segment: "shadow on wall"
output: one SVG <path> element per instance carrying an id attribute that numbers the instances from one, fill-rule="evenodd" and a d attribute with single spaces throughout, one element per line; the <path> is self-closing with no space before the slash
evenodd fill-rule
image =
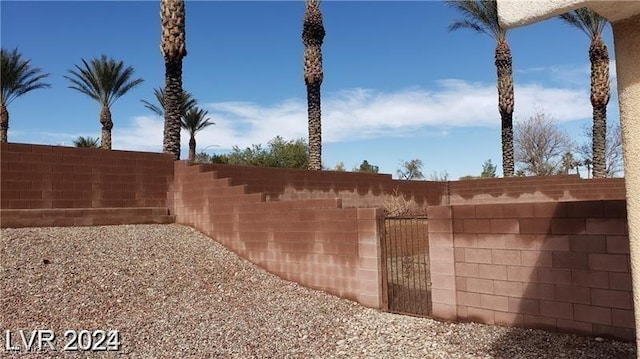
<path id="1" fill-rule="evenodd" d="M 520 206 L 517 233 L 505 234 L 506 248 L 511 247 L 511 263 L 506 265 L 506 280 L 493 280 L 492 294 L 480 294 L 484 304 L 494 307 L 494 324 L 541 329 L 549 331 L 634 341 L 635 337 L 630 268 L 629 245 L 625 201 L 590 201 L 579 202 L 538 203 Z M 543 332 L 511 327 L 504 335 L 493 343 L 492 354 L 498 357 L 509 358 L 524 354 L 513 347 L 513 343 L 522 343 L 519 348 L 537 348 L 551 352 L 558 351 L 568 358 L 585 357 L 596 346 L 603 346 L 597 352 L 606 352 L 609 358 L 636 358 L 635 345 L 632 349 L 594 340 L 584 342 L 577 348 L 571 336 L 558 336 L 556 341 L 549 342 Z M 478 320 L 486 322 L 486 317 Z"/>
<path id="2" fill-rule="evenodd" d="M 317 172 L 298 169 L 212 164 L 199 164 L 203 171 L 215 171 L 219 177 L 225 177 L 232 178 L 232 185 L 246 184 L 250 193 L 265 193 L 267 200 L 289 200 L 330 198 L 341 197 L 345 207 L 370 207 L 383 206 L 385 198 L 393 195 L 394 191 L 406 196 L 407 200 L 414 201 L 420 208 L 429 205 L 437 205 L 446 201 L 444 188 L 445 182 L 411 181 L 405 181 L 393 180 L 391 175 L 332 171 L 321 171 Z"/>
<path id="3" fill-rule="evenodd" d="M 450 192 L 450 204 L 479 203 L 518 202 L 588 200 L 625 199 L 625 178 L 613 178 L 585 180 L 576 175 L 558 175 L 556 176 L 514 177 L 506 178 L 490 178 L 449 182 Z"/>

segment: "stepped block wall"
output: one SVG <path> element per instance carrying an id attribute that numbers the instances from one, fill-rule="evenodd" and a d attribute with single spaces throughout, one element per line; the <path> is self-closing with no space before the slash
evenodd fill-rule
<path id="1" fill-rule="evenodd" d="M 183 162 L 178 162 L 175 169 L 174 202 L 176 222 L 194 227 L 250 261 L 283 278 L 376 308 L 385 306 L 380 284 L 382 275 L 379 220 L 383 215 L 382 210 L 373 208 L 343 208 L 341 198 L 304 199 L 281 201 L 267 201 L 264 192 L 249 193 L 249 184 L 235 185 L 232 179 L 208 167 L 200 166 L 188 166 Z"/>
<path id="2" fill-rule="evenodd" d="M 393 197 L 404 196 L 405 201 L 412 202 L 414 207 L 423 209 L 426 214 L 426 205 L 435 205 L 443 202 L 444 189 L 446 184 L 442 182 L 424 181 L 418 182 L 393 180 L 391 175 L 332 171 L 309 171 L 302 169 L 293 169 L 213 164 L 202 165 L 203 170 L 210 170 L 215 171 L 222 177 L 231 178 L 233 184 L 246 184 L 249 192 L 264 192 L 266 201 L 333 198 L 338 197 L 342 199 L 344 207 L 384 207 L 387 202 L 392 201 Z"/>
<path id="3" fill-rule="evenodd" d="M 380 243 L 385 206 L 409 203 L 415 212 L 429 212 L 429 245 L 434 315 L 446 319 L 468 320 L 626 338 L 632 338 L 630 294 L 624 179 L 583 180 L 575 176 L 559 176 L 438 182 L 394 180 L 388 175 L 221 165 L 214 164 L 189 166 L 186 161 L 173 162 L 171 155 L 9 143 L 1 145 L 0 223 L 3 227 L 56 226 L 178 222 L 198 229 L 243 257 L 284 278 L 377 308 L 386 308 L 382 280 L 384 273 Z"/>
<path id="4" fill-rule="evenodd" d="M 264 193 L 266 201 L 277 200 L 334 198 L 342 198 L 344 207 L 380 207 L 391 206 L 407 201 L 416 212 L 425 213 L 428 206 L 473 203 L 500 203 L 613 199 L 625 199 L 624 178 L 594 179 L 586 180 L 574 175 L 498 178 L 493 178 L 446 182 L 432 181 L 405 181 L 392 179 L 391 175 L 328 171 L 311 172 L 307 170 L 213 164 L 201 165 L 204 170 L 216 171 L 220 177 L 230 178 L 232 184 L 247 185 L 247 191 Z"/>

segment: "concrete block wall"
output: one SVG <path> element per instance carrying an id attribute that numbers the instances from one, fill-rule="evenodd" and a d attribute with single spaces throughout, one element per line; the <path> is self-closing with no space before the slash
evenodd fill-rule
<path id="1" fill-rule="evenodd" d="M 342 201 L 338 198 L 309 199 L 267 202 L 264 193 L 247 193 L 248 185 L 233 185 L 231 180 L 208 168 L 196 166 L 187 166 L 185 162 L 177 162 L 175 169 L 174 194 L 174 206 L 176 222 L 194 227 L 223 244 L 228 248 L 265 269 L 286 279 L 339 296 L 353 300 L 370 307 L 379 308 L 383 306 L 381 282 L 382 271 L 378 223 L 383 213 L 381 209 L 369 208 L 342 208 Z"/>
<path id="2" fill-rule="evenodd" d="M 582 179 L 576 175 L 559 175 L 556 176 L 514 177 L 506 178 L 492 178 L 449 182 L 449 202 L 441 203 L 454 205 L 458 204 L 509 203 L 515 203 L 549 201 L 571 201 L 615 199 L 625 199 L 625 185 L 624 178 Z"/>
<path id="3" fill-rule="evenodd" d="M 628 231 L 626 217 L 626 203 L 622 200 L 443 206 L 429 208 L 430 221 L 429 230 L 434 316 L 446 319 L 463 320 L 493 324 L 539 328 L 555 331 L 612 337 L 628 340 L 635 338 L 631 284 Z"/>
<path id="4" fill-rule="evenodd" d="M 173 158 L 165 154 L 68 147 L 10 143 L 1 143 L 0 148 L 0 157 L 2 178 L 0 182 L 0 208 L 5 209 L 93 208 L 134 207 L 167 207 L 167 192 L 173 176 Z"/>
<path id="5" fill-rule="evenodd" d="M 399 194 L 429 212 L 429 254 L 431 262 L 433 313 L 438 318 L 526 326 L 624 338 L 632 337 L 628 243 L 625 208 L 624 199 L 624 179 L 582 180 L 574 176 L 494 179 L 449 182 L 395 181 L 388 175 L 380 175 L 217 165 L 188 166 L 186 161 L 174 163 L 170 155 L 147 153 L 19 144 L 1 144 L 2 175 L 0 193 L 2 226 L 83 225 L 134 223 L 169 223 L 175 219 L 165 211 L 172 210 L 177 222 L 193 226 L 248 259 L 281 277 L 377 308 L 388 305 L 383 297 L 380 241 L 382 206 Z"/>
<path id="6" fill-rule="evenodd" d="M 54 146 L 10 143 L 1 143 L 0 148 L 0 227 L 68 226 L 137 223 L 170 223 L 174 220 L 169 213 L 167 196 L 173 177 L 173 157 L 164 154 Z"/>
<path id="7" fill-rule="evenodd" d="M 417 210 L 425 213 L 427 206 L 473 203 L 507 203 L 522 202 L 621 199 L 625 198 L 624 178 L 594 179 L 582 179 L 576 175 L 498 178 L 443 182 L 431 181 L 407 181 L 393 180 L 391 175 L 328 171 L 310 172 L 305 170 L 246 166 L 236 166 L 213 164 L 201 165 L 203 169 L 216 171 L 222 177 L 230 177 L 233 184 L 247 184 L 249 192 L 260 192 L 265 194 L 267 200 L 278 200 L 331 198 L 338 197 L 342 198 L 344 207 L 384 207 L 400 195 Z"/>
<path id="8" fill-rule="evenodd" d="M 406 200 L 413 202 L 414 206 L 426 210 L 426 205 L 436 205 L 442 202 L 446 183 L 429 181 L 401 181 L 393 180 L 391 175 L 332 171 L 324 171 L 318 172 L 299 169 L 271 168 L 263 167 L 210 164 L 202 165 L 203 169 L 216 171 L 221 177 L 230 177 L 233 184 L 247 184 L 249 192 L 261 192 L 265 194 L 267 200 L 292 200 L 330 198 L 341 197 L 344 207 L 382 207 L 396 194 L 404 195 Z"/>

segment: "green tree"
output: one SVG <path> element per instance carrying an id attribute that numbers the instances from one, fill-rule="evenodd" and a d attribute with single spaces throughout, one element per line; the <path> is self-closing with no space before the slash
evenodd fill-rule
<path id="1" fill-rule="evenodd" d="M 269 152 L 267 149 L 263 148 L 261 144 L 252 144 L 251 147 L 247 147 L 244 149 L 242 149 L 237 146 L 233 146 L 232 151 L 226 155 L 228 159 L 228 164 L 235 165 L 262 166 L 270 166 L 269 156 Z"/>
<path id="2" fill-rule="evenodd" d="M 414 180 L 423 179 L 424 176 L 421 170 L 424 163 L 419 159 L 414 159 L 409 161 L 401 161 L 401 167 L 396 172 L 399 179 L 406 180 Z"/>
<path id="3" fill-rule="evenodd" d="M 363 160 L 359 167 L 353 169 L 354 172 L 368 173 L 372 173 L 377 174 L 379 171 L 379 167 L 375 165 L 370 164 L 367 160 Z"/>
<path id="4" fill-rule="evenodd" d="M 266 148 L 259 144 L 254 144 L 250 147 L 242 149 L 235 145 L 230 153 L 213 160 L 216 163 L 225 163 L 235 165 L 241 165 L 260 166 L 290 168 L 298 168 L 302 169 L 308 167 L 308 146 L 302 139 L 286 141 L 279 136 L 275 136 L 268 144 Z"/>
<path id="5" fill-rule="evenodd" d="M 501 118 L 502 138 L 502 152 L 503 172 L 505 177 L 513 176 L 514 172 L 513 122 L 514 100 L 514 85 L 512 71 L 512 55 L 506 38 L 507 30 L 500 25 L 497 10 L 496 0 L 457 0 L 453 1 L 447 1 L 447 5 L 453 7 L 463 15 L 464 19 L 452 23 L 449 27 L 450 31 L 465 28 L 489 35 L 498 43 L 495 52 L 495 64 L 497 71 L 498 105 Z"/>
<path id="6" fill-rule="evenodd" d="M 572 169 L 576 168 L 577 169 L 579 165 L 579 162 L 575 160 L 575 159 L 572 152 L 568 151 L 563 155 L 561 163 L 561 170 L 558 174 L 564 174 L 568 175 Z"/>
<path id="7" fill-rule="evenodd" d="M 229 164 L 229 158 L 227 155 L 221 154 L 212 154 L 214 155 L 210 156 L 210 161 L 211 163 L 222 164 Z"/>
<path id="8" fill-rule="evenodd" d="M 465 180 L 472 180 L 480 178 L 480 177 L 475 176 L 471 175 L 468 175 L 460 177 L 459 178 L 460 181 Z"/>
<path id="9" fill-rule="evenodd" d="M 90 136 L 85 137 L 81 136 L 72 141 L 75 147 L 88 148 L 98 148 L 99 142 L 100 140 L 98 136 L 98 138 L 94 138 Z"/>
<path id="10" fill-rule="evenodd" d="M 180 159 L 180 134 L 182 112 L 181 105 L 181 97 L 183 93 L 182 84 L 182 60 L 187 55 L 185 35 L 185 4 L 184 0 L 161 0 L 161 9 L 160 13 L 161 17 L 162 34 L 161 41 L 161 51 L 165 61 L 165 94 L 164 99 L 165 103 L 163 145 L 163 152 L 172 154 L 176 160 Z"/>
<path id="11" fill-rule="evenodd" d="M 593 178 L 603 178 L 607 176 L 606 164 L 606 145 L 607 137 L 606 110 L 610 95 L 609 64 L 609 56 L 607 47 L 602 38 L 603 31 L 608 21 L 589 8 L 582 8 L 561 15 L 560 17 L 568 24 L 577 28 L 589 36 L 591 41 L 589 49 L 589 56 L 591 64 L 591 92 L 590 99 L 593 111 L 592 146 Z"/>
<path id="12" fill-rule="evenodd" d="M 182 118 L 181 121 L 181 127 L 187 131 L 190 135 L 189 146 L 189 161 L 195 161 L 196 157 L 196 134 L 205 128 L 215 124 L 207 117 L 209 112 L 194 106 L 190 108 Z"/>
<path id="13" fill-rule="evenodd" d="M 111 136 L 113 125 L 110 108 L 116 100 L 144 81 L 141 78 L 133 79 L 134 70 L 131 66 L 125 67 L 123 61 L 117 61 L 104 55 L 99 58 L 95 58 L 88 62 L 82 59 L 83 66 L 75 65 L 75 69 L 68 70 L 69 76 L 63 76 L 73 84 L 68 87 L 78 91 L 97 101 L 101 105 L 100 122 L 102 124 L 101 143 L 101 148 L 106 149 L 111 149 L 112 145 Z"/>
<path id="14" fill-rule="evenodd" d="M 492 178 L 496 177 L 496 172 L 497 166 L 492 164 L 492 163 L 491 159 L 489 159 L 483 163 L 483 166 L 482 171 L 480 177 L 483 178 Z"/>
<path id="15" fill-rule="evenodd" d="M 41 69 L 31 65 L 31 60 L 27 59 L 23 59 L 17 48 L 10 52 L 3 48 L 0 51 L 0 90 L 0 142 L 6 143 L 8 139 L 7 136 L 9 125 L 9 117 L 8 106 L 14 99 L 34 90 L 38 89 L 49 88 L 50 84 L 41 81 L 48 77 L 49 73 L 43 73 Z"/>
<path id="16" fill-rule="evenodd" d="M 286 141 L 281 136 L 277 136 L 269 142 L 268 147 L 269 155 L 272 168 L 273 167 L 296 168 L 307 168 L 309 164 L 308 146 L 302 139 Z"/>
<path id="17" fill-rule="evenodd" d="M 141 100 L 145 107 L 153 112 L 160 117 L 164 117 L 165 113 L 165 94 L 164 89 L 158 88 L 154 90 L 154 96 L 156 100 L 155 104 L 145 100 Z M 180 96 L 180 107 L 181 119 L 184 118 L 188 111 L 192 108 L 196 106 L 197 102 L 189 92 L 183 91 Z"/>
<path id="18" fill-rule="evenodd" d="M 302 39 L 305 47 L 304 54 L 304 78 L 307 92 L 309 145 L 309 170 L 322 170 L 322 148 L 321 125 L 321 86 L 323 79 L 322 54 L 321 48 L 325 34 L 322 15 L 320 8 L 321 0 L 306 0 L 306 8 L 303 26 Z"/>
<path id="19" fill-rule="evenodd" d="M 203 151 L 197 153 L 192 163 L 212 163 L 212 156 L 207 153 Z"/>

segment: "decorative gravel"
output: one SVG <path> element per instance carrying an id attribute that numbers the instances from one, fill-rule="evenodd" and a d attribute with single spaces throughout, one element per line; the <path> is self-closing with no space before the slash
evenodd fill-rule
<path id="1" fill-rule="evenodd" d="M 599 358 L 635 358 L 634 344 L 539 331 L 475 324 L 454 324 L 382 312 L 283 280 L 250 263 L 194 229 L 178 225 L 127 225 L 94 227 L 1 229 L 1 299 L 2 357 L 24 356 L 25 349 L 19 338 L 19 330 L 47 329 L 54 331 L 56 351 L 31 352 L 28 358 L 73 357 L 182 358 L 252 358 Z M 66 330 L 119 330 L 121 343 L 118 352 L 62 352 Z M 6 351 L 6 345 L 22 345 L 21 351 Z M 12 335 L 12 344 L 6 341 L 6 330 Z"/>

